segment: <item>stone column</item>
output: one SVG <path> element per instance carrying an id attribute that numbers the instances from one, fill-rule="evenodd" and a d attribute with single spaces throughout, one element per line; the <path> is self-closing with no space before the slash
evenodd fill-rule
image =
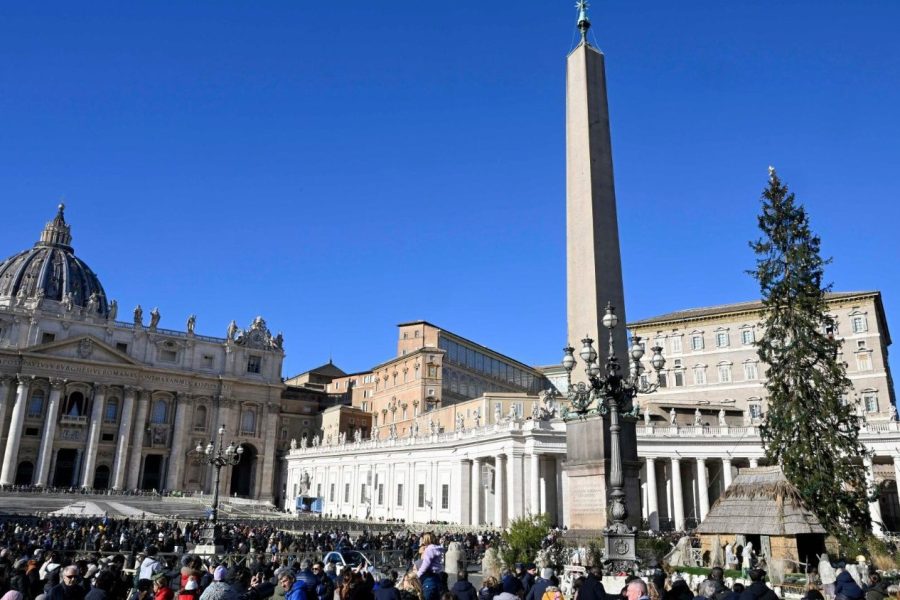
<path id="1" fill-rule="evenodd" d="M 94 475 L 100 435 L 100 431 L 102 424 L 106 389 L 105 385 L 94 384 L 94 394 L 88 438 L 86 446 L 85 459 L 82 483 L 82 488 L 91 488 L 93 484 Z"/>
<path id="2" fill-rule="evenodd" d="M 671 460 L 671 468 L 672 488 L 674 512 L 674 522 L 675 530 L 679 531 L 683 530 L 685 521 L 680 464 L 680 459 L 674 456 Z"/>
<path id="3" fill-rule="evenodd" d="M 139 396 L 137 404 L 137 411 L 135 419 L 132 440 L 132 447 L 128 469 L 127 485 L 129 489 L 136 489 L 139 485 L 139 480 L 143 449 L 143 442 L 147 418 L 149 410 L 150 396 L 150 391 L 139 391 Z"/>
<path id="4" fill-rule="evenodd" d="M 699 501 L 699 513 L 700 521 L 704 520 L 709 511 L 709 494 L 705 459 L 697 457 L 697 481 Z"/>
<path id="5" fill-rule="evenodd" d="M 524 491 L 523 479 L 524 455 L 509 451 L 507 459 L 507 470 L 508 474 L 507 483 L 507 491 L 508 511 L 506 517 L 508 522 L 520 517 L 524 514 L 523 506 L 525 489 Z"/>
<path id="6" fill-rule="evenodd" d="M 655 458 L 645 458 L 645 465 L 647 488 L 647 500 L 648 520 L 649 526 L 652 531 L 659 531 L 658 489 L 657 488 L 656 469 Z"/>
<path id="7" fill-rule="evenodd" d="M 530 505 L 529 510 L 530 514 L 535 515 L 540 514 L 540 455 L 536 453 L 532 453 L 529 460 L 530 470 Z"/>
<path id="8" fill-rule="evenodd" d="M 458 515 L 458 522 L 461 524 L 469 523 L 471 519 L 471 501 L 472 493 L 470 488 L 472 479 L 471 472 L 473 462 L 467 459 L 460 460 L 459 477 L 459 484 L 460 488 L 459 493 L 451 493 L 451 507 L 458 503 L 459 508 Z"/>
<path id="9" fill-rule="evenodd" d="M 476 526 L 481 524 L 481 491 L 482 487 L 481 480 L 481 471 L 483 463 L 483 458 L 474 458 L 473 463 L 471 477 L 471 525 Z"/>
<path id="10" fill-rule="evenodd" d="M 869 510 L 872 523 L 872 532 L 877 537 L 883 537 L 884 533 L 882 526 L 882 515 L 881 513 L 879 499 L 876 497 L 874 501 L 869 501 Z M 867 457 L 863 459 L 867 489 L 868 493 L 872 493 L 876 488 L 873 461 L 871 457 Z"/>
<path id="11" fill-rule="evenodd" d="M 758 466 L 758 459 L 756 458 L 749 458 L 749 462 L 750 468 L 757 468 Z"/>
<path id="12" fill-rule="evenodd" d="M 18 381 L 17 391 L 9 432 L 7 438 L 6 448 L 0 473 L 0 486 L 13 485 L 16 472 L 19 446 L 21 437 L 30 387 L 34 376 L 17 375 Z"/>
<path id="13" fill-rule="evenodd" d="M 169 490 L 181 489 L 183 481 L 183 468 L 185 461 L 184 439 L 186 430 L 190 426 L 190 422 L 186 415 L 190 397 L 182 393 L 177 393 L 175 399 L 176 406 L 172 430 L 172 436 L 165 487 Z M 278 434 L 272 431 L 273 436 Z"/>
<path id="14" fill-rule="evenodd" d="M 722 458 L 723 487 L 724 486 L 723 492 L 728 489 L 731 484 L 732 480 L 732 471 L 731 458 Z"/>
<path id="15" fill-rule="evenodd" d="M 505 526 L 504 509 L 506 503 L 504 482 L 506 474 L 506 457 L 502 453 L 495 456 L 495 487 L 494 491 L 495 495 L 494 500 L 494 527 L 501 527 Z"/>
<path id="16" fill-rule="evenodd" d="M 6 376 L 2 376 L 0 379 L 0 443 L 1 445 L 4 438 L 3 424 L 5 423 L 5 417 L 8 403 L 10 388 L 12 384 L 12 377 Z"/>
<path id="17" fill-rule="evenodd" d="M 134 404 L 137 391 L 134 387 L 126 386 L 124 392 L 123 407 L 118 432 L 116 453 L 113 471 L 113 490 L 122 490 L 125 480 L 125 468 L 127 461 L 128 448 L 134 410 Z M 140 447 L 134 450 L 140 453 Z"/>
<path id="18" fill-rule="evenodd" d="M 37 466 L 37 477 L 35 483 L 40 486 L 47 486 L 52 456 L 60 397 L 66 382 L 64 379 L 50 378 L 51 391 L 49 398 L 43 435 L 40 445 L 40 451 Z"/>

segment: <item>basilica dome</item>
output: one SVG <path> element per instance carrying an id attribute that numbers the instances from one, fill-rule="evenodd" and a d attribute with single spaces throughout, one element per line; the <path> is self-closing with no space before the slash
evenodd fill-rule
<path id="1" fill-rule="evenodd" d="M 46 224 L 38 242 L 31 248 L 15 255 L 0 263 L 0 299 L 9 298 L 20 305 L 29 300 L 60 302 L 68 311 L 75 307 L 81 307 L 91 314 L 106 316 L 109 311 L 106 294 L 98 278 L 88 265 L 76 256 L 71 245 L 72 235 L 64 217 L 64 205 L 60 203 L 56 217 Z"/>

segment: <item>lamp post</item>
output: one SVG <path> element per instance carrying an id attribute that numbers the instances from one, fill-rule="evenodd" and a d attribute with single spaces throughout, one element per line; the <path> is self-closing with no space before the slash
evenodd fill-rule
<path id="1" fill-rule="evenodd" d="M 633 401 L 638 394 L 648 394 L 656 391 L 659 383 L 649 383 L 641 376 L 645 369 L 641 363 L 644 349 L 638 336 L 634 336 L 628 352 L 629 372 L 627 376 L 620 375 L 621 367 L 613 345 L 613 331 L 619 322 L 614 309 L 609 302 L 601 324 L 608 329 L 608 353 L 605 364 L 601 365 L 591 337 L 584 337 L 579 355 L 584 362 L 587 381 L 572 385 L 571 375 L 576 362 L 572 346 L 565 347 L 562 365 L 567 373 L 567 397 L 571 407 L 564 412 L 565 419 L 582 418 L 591 415 L 609 416 L 610 455 L 609 460 L 610 475 L 609 480 L 610 488 L 607 525 L 603 532 L 606 559 L 614 569 L 630 569 L 637 560 L 635 553 L 636 530 L 625 523 L 628 514 L 625 501 L 624 478 L 620 443 L 621 419 L 636 420 L 640 407 Z M 654 346 L 650 364 L 658 376 L 665 364 L 661 346 Z"/>
<path id="2" fill-rule="evenodd" d="M 196 448 L 194 458 L 196 463 L 200 465 L 211 465 L 215 470 L 214 494 L 211 513 L 209 518 L 210 524 L 204 531 L 204 540 L 211 544 L 215 544 L 216 529 L 218 517 L 219 493 L 221 469 L 226 466 L 233 466 L 239 463 L 244 450 L 240 444 L 236 445 L 233 441 L 225 448 L 224 442 L 225 428 L 223 424 L 218 430 L 218 439 L 213 439 L 205 447 L 199 442 Z"/>

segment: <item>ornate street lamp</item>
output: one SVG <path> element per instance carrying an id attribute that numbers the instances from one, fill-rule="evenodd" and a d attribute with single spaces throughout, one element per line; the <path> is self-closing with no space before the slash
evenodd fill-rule
<path id="1" fill-rule="evenodd" d="M 226 448 L 224 444 L 224 437 L 226 430 L 223 424 L 218 430 L 218 440 L 214 439 L 204 447 L 201 442 L 196 446 L 194 456 L 195 463 L 201 465 L 211 465 L 215 470 L 214 494 L 211 513 L 209 518 L 210 524 L 204 531 L 204 541 L 212 545 L 215 541 L 218 516 L 220 477 L 222 468 L 226 466 L 233 466 L 239 463 L 244 450 L 240 444 L 236 444 L 232 441 Z"/>
<path id="2" fill-rule="evenodd" d="M 637 560 L 635 553 L 636 530 L 626 524 L 627 512 L 625 497 L 623 469 L 620 444 L 620 415 L 626 419 L 636 419 L 640 409 L 634 398 L 639 394 L 648 394 L 656 391 L 659 383 L 649 383 L 642 375 L 644 368 L 640 362 L 645 352 L 639 337 L 634 336 L 628 352 L 629 373 L 626 377 L 620 374 L 621 367 L 613 345 L 613 331 L 619 322 L 614 309 L 609 302 L 601 324 L 608 329 L 608 354 L 605 364 L 601 365 L 591 337 L 583 339 L 579 355 L 584 362 L 587 381 L 572 385 L 571 375 L 577 361 L 572 346 L 565 347 L 562 365 L 566 369 L 568 387 L 566 395 L 571 406 L 563 413 L 564 419 L 583 418 L 592 415 L 609 415 L 610 453 L 610 487 L 607 525 L 604 530 L 605 556 L 614 569 L 630 569 Z M 661 347 L 656 346 L 651 349 L 653 353 L 649 363 L 658 375 L 665 365 Z"/>

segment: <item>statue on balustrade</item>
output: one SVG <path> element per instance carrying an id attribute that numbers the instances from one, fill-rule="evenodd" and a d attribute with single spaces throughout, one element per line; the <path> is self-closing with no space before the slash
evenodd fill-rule
<path id="1" fill-rule="evenodd" d="M 675 408 L 673 407 L 672 407 L 669 414 L 670 420 L 670 424 L 673 426 L 677 425 L 676 424 L 676 417 L 677 417 Z"/>
<path id="2" fill-rule="evenodd" d="M 694 426 L 699 428 L 702 424 L 701 419 L 702 421 L 702 416 L 701 412 L 699 408 L 697 408 L 696 410 L 695 408 L 694 419 Z"/>
<path id="3" fill-rule="evenodd" d="M 725 413 L 724 409 L 720 409 L 719 413 L 718 414 L 718 421 L 719 427 L 727 427 L 727 423 L 725 417 Z"/>
<path id="4" fill-rule="evenodd" d="M 150 321 L 149 328 L 152 330 L 156 330 L 161 317 L 158 307 L 154 307 L 150 314 Z"/>

